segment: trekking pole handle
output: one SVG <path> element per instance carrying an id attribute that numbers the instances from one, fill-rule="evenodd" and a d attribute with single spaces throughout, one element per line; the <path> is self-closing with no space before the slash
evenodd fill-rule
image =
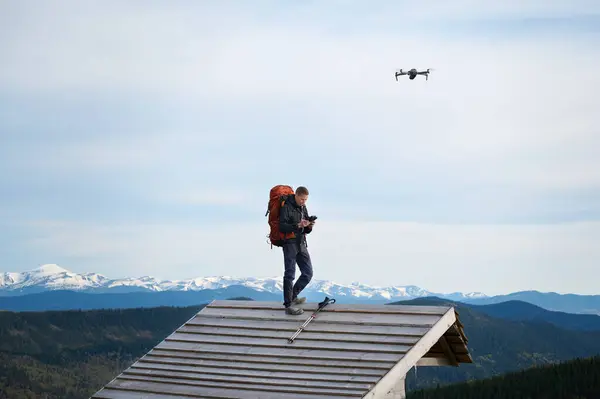
<path id="1" fill-rule="evenodd" d="M 331 303 L 332 304 L 336 302 L 337 301 L 333 298 L 326 297 L 323 301 L 318 304 L 318 309 L 321 309 L 325 307 L 326 305 Z"/>

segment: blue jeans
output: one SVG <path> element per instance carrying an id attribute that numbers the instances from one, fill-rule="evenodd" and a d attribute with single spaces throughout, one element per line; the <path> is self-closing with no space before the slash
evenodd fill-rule
<path id="1" fill-rule="evenodd" d="M 285 268 L 283 282 L 283 294 L 284 300 L 283 305 L 288 308 L 291 303 L 306 286 L 311 281 L 313 274 L 311 259 L 306 246 L 305 242 L 299 243 L 294 241 L 283 243 L 284 264 Z M 294 283 L 296 267 L 296 262 L 301 272 L 300 278 Z"/>

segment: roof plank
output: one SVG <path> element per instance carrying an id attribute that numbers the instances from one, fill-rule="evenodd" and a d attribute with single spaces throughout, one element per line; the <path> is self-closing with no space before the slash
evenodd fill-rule
<path id="1" fill-rule="evenodd" d="M 269 338 L 242 336 L 236 337 L 234 340 L 227 336 L 194 334 L 189 334 L 176 332 L 164 339 L 167 342 L 180 342 L 206 344 L 218 344 L 234 346 L 243 346 L 277 348 L 294 348 L 339 351 L 360 351 L 371 352 L 394 353 L 400 354 L 405 353 L 411 348 L 412 344 L 364 343 L 340 340 L 336 341 L 303 340 L 302 334 L 291 344 L 287 344 L 287 337 L 277 338 Z"/>
<path id="2" fill-rule="evenodd" d="M 265 367 L 274 365 L 280 368 L 286 366 L 309 366 L 324 367 L 341 370 L 346 369 L 377 370 L 387 370 L 395 364 L 396 360 L 384 361 L 377 359 L 373 361 L 350 359 L 342 359 L 302 358 L 300 363 L 298 357 L 283 357 L 275 355 L 271 356 L 246 354 L 231 354 L 214 352 L 212 353 L 193 353 L 175 350 L 171 350 L 159 348 L 153 348 L 143 359 L 147 357 L 162 359 L 167 358 L 181 360 L 188 360 L 200 365 L 204 361 L 225 362 L 230 368 L 242 363 L 250 363 L 255 364 L 261 367 Z"/>
<path id="3" fill-rule="evenodd" d="M 181 395 L 177 395 L 162 393 L 156 393 L 146 392 L 131 390 L 118 390 L 109 388 L 105 388 L 95 394 L 90 398 L 97 399 L 180 399 L 183 397 Z M 194 396 L 196 397 L 217 399 L 232 398 L 230 395 L 229 397 L 223 396 Z"/>
<path id="4" fill-rule="evenodd" d="M 325 342 L 325 341 L 367 343 L 372 344 L 379 344 L 383 343 L 394 344 L 405 344 L 412 345 L 419 341 L 420 336 L 410 335 L 397 335 L 393 336 L 377 335 L 357 334 L 341 332 L 315 332 L 306 330 L 302 332 L 301 340 Z M 213 327 L 189 325 L 184 325 L 178 331 L 178 333 L 184 333 L 193 336 L 209 336 L 234 337 L 266 338 L 287 340 L 291 335 L 293 331 L 260 330 L 252 329 L 245 329 L 233 327 Z"/>
<path id="5" fill-rule="evenodd" d="M 355 304 L 347 305 L 336 303 L 329 304 L 321 311 L 348 313 L 356 313 L 393 314 L 400 314 L 433 315 L 442 316 L 452 307 L 448 306 L 429 306 L 407 305 L 389 305 L 367 304 Z M 212 308 L 227 308 L 231 309 L 236 308 L 240 309 L 253 310 L 263 309 L 272 310 L 283 310 L 284 308 L 280 302 L 254 301 L 247 301 L 215 300 L 206 306 Z M 307 311 L 315 311 L 318 307 L 318 303 L 308 303 L 297 305 Z"/>
<path id="6" fill-rule="evenodd" d="M 268 347 L 246 346 L 236 346 L 229 344 L 215 344 L 207 345 L 202 343 L 170 341 L 165 340 L 157 345 L 156 348 L 191 352 L 198 353 L 223 353 L 240 355 L 247 354 L 261 356 L 273 356 L 277 357 L 284 356 L 294 357 L 301 360 L 310 359 L 339 360 L 357 360 L 380 361 L 396 361 L 400 359 L 403 354 L 398 351 L 391 353 L 386 353 L 366 351 L 347 351 L 324 349 L 307 349 L 293 344 L 286 347 Z"/>
<path id="7" fill-rule="evenodd" d="M 282 370 L 276 367 L 266 370 L 257 370 L 242 366 L 235 369 L 219 369 L 214 367 L 206 366 L 169 364 L 152 362 L 142 360 L 131 366 L 130 370 L 142 369 L 147 370 L 194 373 L 199 373 L 203 375 L 228 376 L 240 376 L 265 378 L 298 379 L 298 371 L 293 369 Z M 314 375 L 308 378 L 313 381 L 325 381 L 356 382 L 370 384 L 376 382 L 383 373 L 383 371 L 379 371 L 378 375 L 374 375 L 368 376 L 344 373 L 331 374 L 327 373 L 313 372 Z"/>
<path id="8" fill-rule="evenodd" d="M 421 337 L 428 331 L 429 327 L 425 326 L 420 327 L 410 326 L 387 326 L 363 324 L 359 324 L 360 318 L 354 322 L 342 323 L 325 323 L 321 320 L 317 323 L 311 323 L 305 328 L 305 332 L 324 333 L 328 332 L 335 333 L 342 333 L 362 334 L 378 336 L 414 336 Z M 284 331 L 295 332 L 298 328 L 298 319 L 286 318 L 282 320 L 275 320 L 265 323 L 261 320 L 220 318 L 208 317 L 202 315 L 198 315 L 188 322 L 186 326 L 232 327 L 243 329 L 261 331 L 265 330 L 272 331 Z"/>
<path id="9" fill-rule="evenodd" d="M 405 315 L 366 313 L 360 315 L 331 312 L 324 310 L 319 313 L 315 319 L 321 322 L 337 322 L 356 323 L 359 318 L 362 324 L 406 325 L 427 326 L 432 326 L 439 320 L 440 316 L 434 314 L 430 315 L 417 314 Z M 262 309 L 225 308 L 207 307 L 202 310 L 202 316 L 207 317 L 211 316 L 218 317 L 256 319 L 268 321 L 277 320 L 288 320 L 292 317 L 302 324 L 308 317 L 308 315 L 300 315 L 294 316 L 286 315 L 283 306 L 280 310 Z"/>
<path id="10" fill-rule="evenodd" d="M 242 373 L 226 375 L 212 374 L 174 370 L 154 369 L 131 367 L 123 372 L 122 376 L 133 376 L 169 379 L 173 381 L 189 381 L 203 383 L 208 382 L 232 384 L 241 384 L 276 387 L 291 387 L 323 389 L 348 389 L 361 390 L 368 389 L 372 384 L 372 382 L 361 382 L 342 380 L 327 380 L 312 378 L 298 378 L 298 373 L 291 373 L 267 376 L 247 375 Z"/>
<path id="11" fill-rule="evenodd" d="M 158 367 L 165 367 L 170 366 L 208 368 L 226 373 L 230 370 L 235 373 L 240 369 L 248 370 L 267 371 L 282 371 L 309 374 L 316 374 L 330 376 L 340 375 L 347 376 L 361 376 L 365 377 L 378 376 L 390 367 L 368 368 L 323 366 L 309 366 L 304 364 L 290 363 L 291 364 L 238 362 L 233 363 L 226 360 L 219 361 L 199 359 L 192 359 L 169 357 L 158 357 L 147 355 L 131 366 L 138 366 L 155 365 Z"/>
<path id="12" fill-rule="evenodd" d="M 175 383 L 165 383 L 161 381 L 119 379 L 111 382 L 99 393 L 102 395 L 108 395 L 112 392 L 132 392 L 137 395 L 129 398 L 144 399 L 152 397 L 161 398 L 165 396 L 170 399 L 174 397 L 179 399 L 183 398 L 222 399 L 254 399 L 258 398 L 265 399 L 329 399 L 333 397 L 344 398 L 361 398 L 360 393 L 352 392 L 343 392 L 321 391 L 317 392 L 303 391 L 299 389 L 280 391 L 269 389 L 264 390 L 256 389 L 247 389 L 246 387 L 236 388 L 226 386 L 222 387 L 212 385 L 208 386 L 194 385 Z M 101 398 L 110 399 L 123 399 L 110 396 L 98 396 L 94 395 L 89 399 L 97 399 Z"/>
<path id="13" fill-rule="evenodd" d="M 118 380 L 114 380 L 107 386 L 116 388 L 125 387 L 129 387 L 145 391 L 160 393 L 188 393 L 199 395 L 203 395 L 207 388 L 218 388 L 216 392 L 230 390 L 235 390 L 237 396 L 231 396 L 234 398 L 281 398 L 273 394 L 285 393 L 295 395 L 296 398 L 303 398 L 302 394 L 318 394 L 322 397 L 328 396 L 355 397 L 361 397 L 361 391 L 349 389 L 326 389 L 311 387 L 288 387 L 282 386 L 278 387 L 259 385 L 254 385 L 234 383 L 229 382 L 224 386 L 217 382 L 206 382 L 188 381 L 156 377 L 150 379 L 146 377 L 128 376 L 121 376 Z M 268 396 L 269 392 L 272 396 Z"/>

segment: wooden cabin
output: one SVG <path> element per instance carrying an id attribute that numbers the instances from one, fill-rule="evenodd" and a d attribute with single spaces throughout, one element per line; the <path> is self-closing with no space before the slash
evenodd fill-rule
<path id="1" fill-rule="evenodd" d="M 281 303 L 252 301 L 214 300 L 91 397 L 95 399 L 143 399 L 207 398 L 224 399 L 234 398 L 287 399 L 324 399 L 339 398 L 398 399 L 405 398 L 405 375 L 414 366 L 458 366 L 462 363 L 472 363 L 462 325 L 454 308 L 447 306 L 377 305 L 332 303 L 326 306 L 290 344 L 288 340 L 317 308 L 317 302 L 300 305 L 305 311 L 303 315 L 293 316 L 285 314 Z"/>

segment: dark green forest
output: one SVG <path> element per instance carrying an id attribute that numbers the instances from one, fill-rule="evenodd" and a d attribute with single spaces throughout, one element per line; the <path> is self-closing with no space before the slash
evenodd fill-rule
<path id="1" fill-rule="evenodd" d="M 595 399 L 600 398 L 600 356 L 572 360 L 553 365 L 539 366 L 486 379 L 469 382 L 438 388 L 408 392 L 407 399 L 558 399 Z"/>
<path id="2" fill-rule="evenodd" d="M 17 313 L 0 311 L 0 399 L 42 398 L 47 399 L 78 399 L 87 398 L 198 312 L 204 306 L 177 307 L 113 310 L 29 312 Z"/>

